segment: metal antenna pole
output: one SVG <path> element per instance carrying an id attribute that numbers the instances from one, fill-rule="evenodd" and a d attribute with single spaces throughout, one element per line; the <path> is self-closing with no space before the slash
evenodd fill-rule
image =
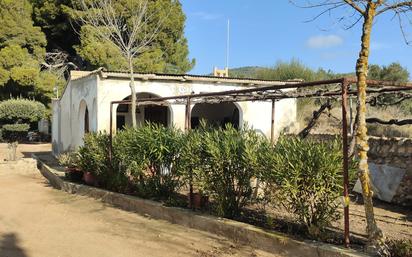
<path id="1" fill-rule="evenodd" d="M 226 44 L 227 42 L 226 49 L 226 68 L 229 69 L 229 55 L 230 39 L 230 21 L 228 18 L 227 23 L 227 40 Z"/>

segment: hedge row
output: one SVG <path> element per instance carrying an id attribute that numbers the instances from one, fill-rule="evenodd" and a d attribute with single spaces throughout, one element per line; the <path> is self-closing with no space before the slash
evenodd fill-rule
<path id="1" fill-rule="evenodd" d="M 112 160 L 109 159 L 109 140 L 106 134 L 88 134 L 85 138 L 85 145 L 78 150 L 78 166 L 84 171 L 92 172 L 97 178 L 101 186 L 114 191 L 135 194 L 142 197 L 167 200 L 172 199 L 190 184 L 194 184 L 198 191 L 209 197 L 213 211 L 220 216 L 230 218 L 239 217 L 246 206 L 263 200 L 276 207 L 283 206 L 302 223 L 310 234 L 317 234 L 328 224 L 339 217 L 337 209 L 342 189 L 342 180 L 341 171 L 342 159 L 339 141 L 325 143 L 282 136 L 274 146 L 265 138 L 249 128 L 237 129 L 229 126 L 224 129 L 214 129 L 203 126 L 186 134 L 177 129 L 150 124 L 145 126 L 137 129 L 131 128 L 118 132 L 113 141 L 113 153 Z M 257 178 L 261 181 L 260 193 L 257 197 L 253 197 L 254 188 L 251 183 Z"/>

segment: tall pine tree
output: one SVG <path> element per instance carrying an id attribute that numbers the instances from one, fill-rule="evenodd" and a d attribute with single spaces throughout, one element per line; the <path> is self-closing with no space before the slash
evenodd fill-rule
<path id="1" fill-rule="evenodd" d="M 47 103 L 52 94 L 53 88 L 58 81 L 57 77 L 48 72 L 41 72 L 41 64 L 44 60 L 46 51 L 46 39 L 40 27 L 34 26 L 32 19 L 32 7 L 28 0 L 21 0 L 17 1 L 11 0 L 0 0 L 0 97 L 2 99 L 6 99 L 10 97 L 26 97 L 35 98 L 45 103 Z"/>
<path id="2" fill-rule="evenodd" d="M 86 26 L 80 27 L 77 19 L 81 9 L 78 0 L 29 0 L 33 3 L 34 9 L 34 16 L 35 24 L 41 27 L 45 33 L 47 38 L 47 50 L 58 49 L 66 52 L 71 55 L 71 60 L 77 62 L 78 66 L 84 69 L 94 69 L 100 67 L 104 67 L 109 70 L 123 70 L 127 69 L 127 62 L 121 59 L 121 55 L 117 49 L 106 42 L 102 42 L 96 38 L 93 28 Z M 181 4 L 175 0 L 150 0 L 148 13 L 152 13 L 156 16 L 153 23 L 154 30 L 158 20 L 162 24 L 159 34 L 149 48 L 134 61 L 135 71 L 142 72 L 185 73 L 192 69 L 195 61 L 188 58 L 189 54 L 187 40 L 184 35 L 184 29 L 186 17 L 183 12 Z M 133 6 L 137 4 L 139 0 L 116 0 L 117 8 L 122 10 L 122 15 L 126 20 L 133 14 Z"/>

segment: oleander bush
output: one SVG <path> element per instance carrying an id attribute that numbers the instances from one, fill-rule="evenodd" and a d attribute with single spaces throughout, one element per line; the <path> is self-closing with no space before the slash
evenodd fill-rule
<path id="1" fill-rule="evenodd" d="M 114 136 L 112 159 L 109 158 L 109 136 L 103 133 L 86 135 L 84 145 L 78 151 L 80 169 L 89 171 L 96 175 L 101 186 L 123 193 L 132 193 L 142 197 L 163 200 L 175 199 L 182 186 L 186 187 L 190 184 L 194 184 L 196 189 L 209 196 L 211 209 L 216 215 L 229 218 L 237 218 L 242 215 L 242 210 L 248 205 L 264 199 L 276 206 L 282 206 L 297 218 L 297 221 L 305 226 L 309 234 L 316 236 L 332 221 L 339 217 L 337 209 L 342 189 L 342 165 L 341 146 L 338 139 L 332 142 L 323 142 L 287 137 L 281 137 L 275 145 L 252 129 L 247 128 L 237 129 L 229 125 L 225 128 L 211 128 L 203 124 L 197 129 L 184 133 L 177 129 L 149 123 L 139 128 L 127 128 Z M 257 198 L 251 196 L 254 190 L 252 181 L 259 177 L 264 193 Z"/>
<path id="2" fill-rule="evenodd" d="M 401 239 L 397 240 L 389 240 L 385 243 L 387 244 L 389 253 L 390 253 L 390 257 L 412 257 L 412 240 L 408 239 Z"/>
<path id="3" fill-rule="evenodd" d="M 161 125 L 148 123 L 144 126 L 139 128 L 128 128 L 118 132 L 113 142 L 114 156 L 117 160 L 123 173 L 127 174 L 132 180 L 137 194 L 146 198 L 154 198 L 167 200 L 175 194 L 182 185 L 181 174 L 179 169 L 177 169 L 181 150 L 184 142 L 184 135 L 180 130 L 173 128 L 166 128 Z"/>
<path id="4" fill-rule="evenodd" d="M 193 172 L 195 182 L 200 189 L 211 198 L 214 212 L 219 216 L 230 218 L 234 218 L 240 216 L 243 207 L 250 203 L 253 189 L 251 184 L 251 180 L 256 177 L 259 169 L 257 163 L 259 152 L 259 144 L 265 139 L 253 130 L 247 128 L 237 129 L 230 125 L 223 128 L 212 129 L 203 125 L 195 132 L 187 138 L 189 162 Z"/>
<path id="5" fill-rule="evenodd" d="M 262 176 L 264 181 L 272 188 L 276 188 L 273 201 L 276 206 L 280 204 L 296 217 L 298 222 L 305 226 L 309 235 L 317 237 L 330 222 L 339 218 L 339 213 L 337 209 L 340 203 L 339 198 L 342 193 L 342 158 L 340 141 L 336 140 L 331 142 L 321 142 L 313 140 L 288 137 L 281 137 L 274 147 L 267 147 L 265 159 L 269 168 Z"/>
<path id="6" fill-rule="evenodd" d="M 120 192 L 125 192 L 128 185 L 128 179 L 126 175 L 119 167 L 119 163 L 117 158 L 113 158 L 110 160 L 109 152 L 110 140 L 108 135 L 104 133 L 87 133 L 84 138 L 84 145 L 78 149 L 78 162 L 79 168 L 85 172 L 91 172 L 97 179 L 99 185 L 108 189 Z"/>

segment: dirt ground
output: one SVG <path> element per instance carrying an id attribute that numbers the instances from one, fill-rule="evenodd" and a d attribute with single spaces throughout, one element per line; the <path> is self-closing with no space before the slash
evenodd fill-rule
<path id="1" fill-rule="evenodd" d="M 391 239 L 408 239 L 412 240 L 412 208 L 398 206 L 374 199 L 374 207 L 375 219 L 379 227 L 383 231 L 385 236 Z M 354 195 L 352 198 L 352 202 L 350 206 L 350 230 L 352 234 L 366 237 L 365 225 L 366 219 L 364 213 L 364 207 L 362 203 L 360 195 Z M 343 227 L 343 219 L 333 224 L 340 229 Z"/>
<path id="2" fill-rule="evenodd" d="M 70 194 L 51 188 L 44 178 L 37 172 L 35 161 L 29 158 L 25 158 L 15 162 L 0 162 L 0 257 L 93 257 L 162 256 L 200 256 L 204 257 L 233 256 L 252 256 L 273 257 L 277 256 L 243 245 L 239 245 L 221 237 L 162 221 L 152 219 L 110 207 L 90 198 Z M 19 145 L 20 157 L 33 152 L 50 150 L 50 145 Z M 0 158 L 4 159 L 6 148 L 5 144 L 0 144 Z"/>

